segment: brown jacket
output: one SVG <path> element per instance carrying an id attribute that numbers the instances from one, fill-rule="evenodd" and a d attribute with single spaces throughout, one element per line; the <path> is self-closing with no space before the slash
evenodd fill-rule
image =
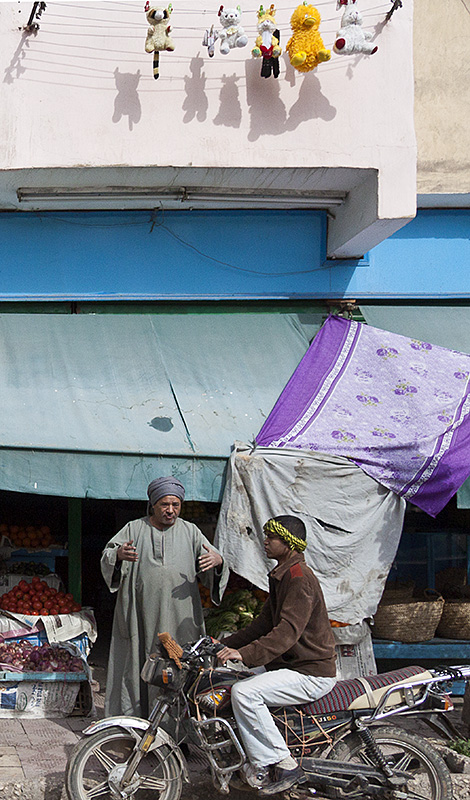
<path id="1" fill-rule="evenodd" d="M 269 596 L 259 616 L 246 628 L 236 632 L 223 640 L 224 645 L 238 649 L 246 666 L 265 666 L 267 670 L 287 668 L 318 677 L 335 677 L 335 645 L 320 584 L 310 568 L 306 565 L 303 554 L 295 551 L 284 563 L 277 566 L 269 573 Z"/>

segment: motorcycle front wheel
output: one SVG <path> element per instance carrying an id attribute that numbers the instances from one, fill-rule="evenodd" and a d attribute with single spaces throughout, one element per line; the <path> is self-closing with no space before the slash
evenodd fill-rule
<path id="1" fill-rule="evenodd" d="M 405 788 L 400 787 L 400 792 L 405 792 L 407 800 L 453 800 L 451 775 L 443 759 L 423 738 L 396 727 L 371 728 L 375 740 L 389 765 L 396 770 L 410 774 Z M 375 766 L 359 734 L 352 734 L 337 744 L 329 758 L 334 760 L 349 761 Z"/>
<path id="2" fill-rule="evenodd" d="M 65 777 L 65 785 L 69 800 L 113 800 L 116 796 L 110 790 L 110 782 L 118 781 L 135 747 L 135 738 L 124 730 L 116 727 L 107 729 L 84 738 L 75 746 L 67 765 Z M 142 760 L 132 780 L 131 787 L 135 787 L 127 796 L 133 800 L 179 800 L 182 789 L 182 776 L 178 760 L 169 747 L 165 745 L 148 753 Z"/>

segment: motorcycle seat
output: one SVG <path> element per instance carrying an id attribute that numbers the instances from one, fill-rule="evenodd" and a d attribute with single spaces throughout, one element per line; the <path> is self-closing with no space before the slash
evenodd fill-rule
<path id="1" fill-rule="evenodd" d="M 413 682 L 415 676 L 417 686 L 425 679 L 433 676 L 421 666 L 411 666 L 376 675 L 338 681 L 332 690 L 321 698 L 313 702 L 297 707 L 302 713 L 309 715 L 323 714 L 340 711 L 375 708 L 390 686 L 396 685 L 398 690 L 390 696 L 387 706 L 392 707 L 403 702 L 403 694 L 400 690 L 400 684 Z"/>

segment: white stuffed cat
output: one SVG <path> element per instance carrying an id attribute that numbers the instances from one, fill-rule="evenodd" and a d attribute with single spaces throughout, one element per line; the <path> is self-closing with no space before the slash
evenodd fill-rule
<path id="1" fill-rule="evenodd" d="M 225 55 L 229 53 L 230 49 L 237 47 L 243 47 L 248 43 L 248 39 L 243 29 L 240 24 L 241 20 L 241 7 L 231 8 L 225 8 L 221 4 L 218 14 L 222 25 L 222 29 L 216 33 L 220 43 L 220 52 Z"/>

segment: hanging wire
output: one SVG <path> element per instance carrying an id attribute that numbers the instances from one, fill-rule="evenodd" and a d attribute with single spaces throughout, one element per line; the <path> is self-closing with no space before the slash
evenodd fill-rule
<path id="1" fill-rule="evenodd" d="M 163 230 L 181 244 L 195 252 L 204 259 L 224 267 L 249 274 L 272 277 L 282 277 L 305 274 L 310 274 L 330 268 L 322 266 L 310 269 L 279 272 L 271 272 L 259 271 L 241 267 L 232 263 L 221 260 L 201 250 L 181 236 L 173 231 L 165 222 L 165 212 L 163 208 L 159 208 L 152 211 L 149 219 L 132 222 L 97 223 L 93 222 L 88 223 L 80 220 L 67 219 L 47 212 L 47 218 L 42 212 L 32 212 L 36 218 L 42 221 L 51 219 L 65 224 L 85 227 L 104 228 L 143 226 L 150 226 L 149 233 L 153 232 L 155 228 Z M 157 214 L 161 214 L 161 221 L 158 221 Z"/>

